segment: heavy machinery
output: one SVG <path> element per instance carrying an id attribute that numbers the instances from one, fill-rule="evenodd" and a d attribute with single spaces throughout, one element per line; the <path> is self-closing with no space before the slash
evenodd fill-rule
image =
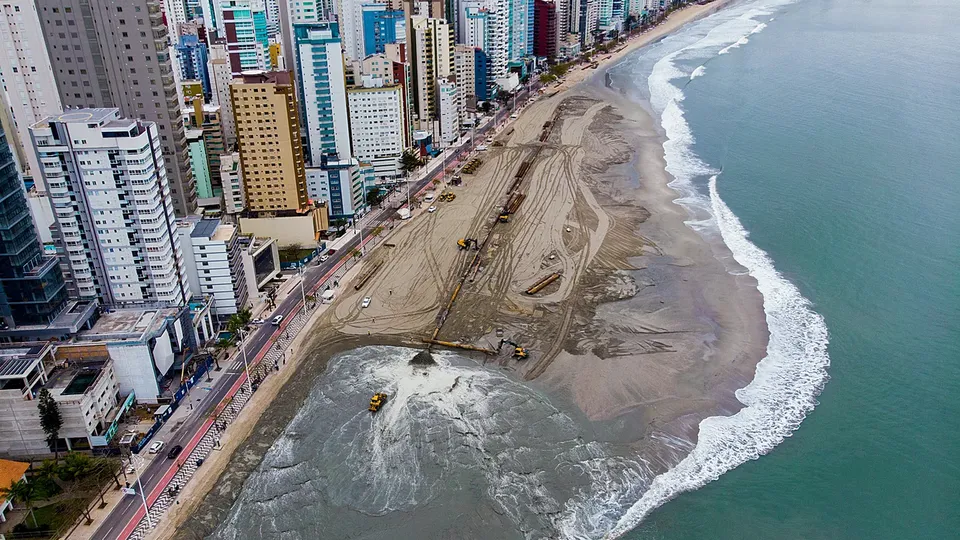
<path id="1" fill-rule="evenodd" d="M 463 239 L 459 239 L 457 242 L 458 248 L 461 250 L 466 250 L 471 248 L 475 251 L 479 249 L 479 244 L 477 240 L 472 238 L 467 238 Z"/>
<path id="2" fill-rule="evenodd" d="M 498 348 L 498 354 L 502 349 L 503 345 L 506 344 L 510 345 L 515 348 L 512 356 L 518 360 L 522 360 L 528 358 L 528 354 L 524 348 L 520 346 L 516 343 L 510 340 L 506 339 L 501 339 Z"/>
<path id="3" fill-rule="evenodd" d="M 510 215 L 506 213 L 501 213 L 498 219 L 500 223 L 509 223 L 510 221 Z"/>
<path id="4" fill-rule="evenodd" d="M 368 410 L 372 413 L 376 413 L 386 402 L 389 396 L 385 393 L 380 392 L 373 395 L 370 401 L 370 404 Z"/>

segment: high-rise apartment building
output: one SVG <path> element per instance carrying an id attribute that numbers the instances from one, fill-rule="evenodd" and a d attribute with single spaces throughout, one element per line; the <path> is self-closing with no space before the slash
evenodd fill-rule
<path id="1" fill-rule="evenodd" d="M 206 44 L 200 41 L 199 36 L 185 35 L 179 37 L 179 43 L 176 48 L 181 80 L 195 80 L 201 82 L 204 98 L 209 101 L 211 97 L 211 83 L 208 68 L 208 57 Z"/>
<path id="2" fill-rule="evenodd" d="M 225 154 L 220 157 L 220 176 L 222 184 L 224 207 L 224 212 L 231 215 L 240 213 L 245 210 L 245 193 L 243 183 L 242 173 L 240 169 L 240 158 L 239 153 L 235 152 L 229 154 Z"/>
<path id="3" fill-rule="evenodd" d="M 155 123 L 121 117 L 117 108 L 72 110 L 40 122 L 31 128 L 32 139 L 51 197 L 60 244 L 61 266 L 72 280 L 81 299 L 100 299 L 107 305 L 151 303 L 182 305 L 191 297 L 175 227 L 174 208 L 161 152 L 160 131 Z"/>
<path id="4" fill-rule="evenodd" d="M 385 52 L 385 45 L 392 43 L 403 42 L 405 38 L 405 24 L 402 11 L 389 9 L 386 4 L 363 4 L 362 12 L 363 57 Z"/>
<path id="5" fill-rule="evenodd" d="M 4 132 L 0 131 L 0 233 L 0 316 L 0 330 L 14 329 L 19 325 L 47 325 L 62 312 L 67 300 L 67 290 L 59 267 L 54 257 L 45 257 L 34 226 L 18 172 Z"/>
<path id="6" fill-rule="evenodd" d="M 459 136 L 459 129 L 461 122 L 461 107 L 459 101 L 460 96 L 457 87 L 454 82 L 447 80 L 438 80 L 437 90 L 438 98 L 438 113 L 439 135 L 440 140 L 444 147 L 456 141 Z"/>
<path id="7" fill-rule="evenodd" d="M 353 153 L 361 161 L 373 165 L 375 177 L 382 179 L 397 179 L 403 176 L 398 162 L 405 147 L 407 129 L 405 123 L 403 88 L 398 85 L 383 86 L 383 78 L 368 76 L 364 76 L 364 87 L 355 87 L 347 90 Z"/>
<path id="8" fill-rule="evenodd" d="M 6 0 L 0 6 L 0 40 L 6 47 L 5 54 L 0 54 L 0 76 L 2 80 L 2 104 L 4 113 L 9 113 L 9 126 L 4 121 L 4 130 L 7 134 L 7 141 L 16 156 L 22 173 L 35 181 L 40 177 L 36 160 L 29 140 L 29 127 L 38 121 L 61 110 L 61 104 L 54 75 L 47 52 L 36 6 L 32 0 Z"/>
<path id="9" fill-rule="evenodd" d="M 221 157 L 226 151 L 220 113 L 221 107 L 217 105 L 203 104 L 201 100 L 195 98 L 192 105 L 188 105 L 183 111 L 185 125 L 202 130 L 202 137 L 208 165 L 207 169 L 210 176 L 211 197 L 219 197 L 222 190 L 222 183 L 220 175 L 220 163 Z M 198 180 L 198 198 L 203 198 L 201 191 Z"/>
<path id="10" fill-rule="evenodd" d="M 439 119 L 440 114 L 437 91 L 438 81 L 449 79 L 455 75 L 454 46 L 454 37 L 453 26 L 444 20 L 415 16 L 410 19 L 413 30 L 412 63 L 414 83 L 414 99 L 416 106 L 416 112 L 420 129 L 431 129 L 433 122 Z"/>
<path id="11" fill-rule="evenodd" d="M 144 120 L 156 123 L 164 162 L 177 212 L 183 216 L 196 210 L 196 189 L 191 174 L 188 151 L 180 111 L 180 102 L 170 51 L 168 30 L 164 23 L 159 0 L 126 0 L 119 2 L 108 0 L 35 0 L 62 104 L 66 108 L 105 108 L 118 107 L 124 117 Z"/>
<path id="12" fill-rule="evenodd" d="M 210 45 L 208 66 L 211 78 L 211 102 L 220 107 L 220 117 L 223 133 L 225 150 L 232 151 L 236 145 L 236 126 L 233 111 L 233 107 L 230 97 L 230 85 L 233 78 L 225 41 L 219 41 Z"/>
<path id="13" fill-rule="evenodd" d="M 264 0 L 219 0 L 217 4 L 218 12 L 218 37 L 224 37 L 233 76 L 239 76 L 243 71 L 268 69 L 271 67 L 269 57 L 269 39 L 267 19 L 267 8 Z"/>
<path id="14" fill-rule="evenodd" d="M 218 318 L 223 320 L 249 306 L 250 301 L 241 254 L 244 246 L 239 237 L 239 230 L 235 225 L 224 223 L 219 219 L 202 219 L 197 216 L 191 216 L 178 222 L 178 233 L 184 249 L 184 257 L 191 289 L 203 296 L 213 298 L 213 307 Z"/>
<path id="15" fill-rule="evenodd" d="M 534 49 L 534 54 L 540 57 L 555 58 L 557 54 L 557 12 L 555 0 L 535 0 Z"/>
<path id="16" fill-rule="evenodd" d="M 264 215 L 280 215 L 308 211 L 304 156 L 302 149 L 298 107 L 291 72 L 272 71 L 244 74 L 229 85 L 237 129 L 238 144 L 248 211 Z"/>
<path id="17" fill-rule="evenodd" d="M 455 63 L 456 83 L 460 94 L 461 114 L 461 118 L 468 104 L 475 103 L 477 98 L 476 87 L 476 55 L 477 49 L 468 45 L 457 44 L 455 48 Z"/>
<path id="18" fill-rule="evenodd" d="M 351 156 L 349 124 L 343 54 L 337 24 L 328 22 L 300 23 L 294 25 L 297 55 L 297 68 L 301 83 L 298 87 L 306 129 L 311 165 L 320 167 L 325 160 L 349 160 Z"/>

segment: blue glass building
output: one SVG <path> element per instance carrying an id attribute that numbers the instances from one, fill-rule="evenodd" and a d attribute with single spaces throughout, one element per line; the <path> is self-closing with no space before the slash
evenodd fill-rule
<path id="1" fill-rule="evenodd" d="M 180 68 L 182 80 L 200 80 L 206 101 L 211 100 L 211 84 L 207 66 L 208 54 L 206 45 L 199 41 L 199 37 L 192 35 L 185 35 L 180 37 L 180 42 L 176 47 Z"/>
<path id="2" fill-rule="evenodd" d="M 0 129 L 0 320 L 0 331 L 18 326 L 50 324 L 64 309 L 67 301 L 67 290 L 56 257 L 45 257 L 26 199 L 23 186 L 5 134 Z"/>
<path id="3" fill-rule="evenodd" d="M 385 52 L 385 44 L 396 43 L 398 35 L 403 36 L 405 26 L 403 10 L 388 10 L 386 5 L 380 4 L 363 5 L 363 21 L 364 55 L 367 56 Z"/>

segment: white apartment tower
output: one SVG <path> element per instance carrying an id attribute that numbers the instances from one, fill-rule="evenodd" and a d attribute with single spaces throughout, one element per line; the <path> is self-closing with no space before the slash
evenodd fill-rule
<path id="1" fill-rule="evenodd" d="M 29 127 L 44 118 L 59 113 L 62 109 L 56 82 L 48 54 L 35 4 L 32 0 L 5 0 L 0 6 L 0 40 L 6 50 L 0 56 L 0 78 L 2 82 L 2 107 L 12 125 L 4 126 L 8 139 L 24 175 L 40 181 L 40 174 L 35 155 L 31 149 Z M 38 182 L 38 190 L 43 191 L 42 182 Z"/>
<path id="2" fill-rule="evenodd" d="M 211 100 L 214 105 L 219 105 L 221 113 L 221 124 L 224 135 L 224 147 L 229 150 L 235 148 L 237 140 L 235 119 L 229 86 L 233 77 L 226 42 L 216 42 L 211 44 L 208 50 L 208 68 L 211 84 Z"/>
<path id="3" fill-rule="evenodd" d="M 50 196 L 56 220 L 59 253 L 64 274 L 75 282 L 77 295 L 82 299 L 98 298 L 106 305 L 118 306 L 151 303 L 183 306 L 191 296 L 175 222 L 173 202 L 162 155 L 159 131 L 155 123 L 120 117 L 118 108 L 104 109 L 74 109 L 31 126 L 32 141 Z"/>
<path id="4" fill-rule="evenodd" d="M 377 178 L 394 179 L 402 177 L 399 160 L 405 146 L 404 98 L 402 88 L 398 85 L 382 86 L 382 78 L 364 76 L 364 87 L 350 88 L 347 93 L 353 153 L 359 160 L 371 164 Z"/>
<path id="5" fill-rule="evenodd" d="M 439 130 L 440 139 L 444 146 L 448 146 L 459 138 L 459 128 L 461 121 L 460 117 L 459 94 L 457 87 L 454 83 L 447 80 L 438 80 Z"/>

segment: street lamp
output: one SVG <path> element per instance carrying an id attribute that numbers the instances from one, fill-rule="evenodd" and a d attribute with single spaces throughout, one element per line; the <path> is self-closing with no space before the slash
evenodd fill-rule
<path id="1" fill-rule="evenodd" d="M 244 362 L 244 366 L 247 378 L 247 382 L 248 390 L 252 396 L 253 388 L 252 390 L 251 376 L 249 370 L 248 361 L 245 347 L 244 338 L 245 333 L 243 329 L 239 329 L 238 332 L 240 335 L 240 345 L 242 356 Z"/>
<path id="2" fill-rule="evenodd" d="M 305 274 L 303 266 L 300 266 L 298 270 L 300 275 L 300 286 L 303 304 L 303 310 L 305 317 L 306 315 L 307 307 L 304 286 Z"/>
<path id="3" fill-rule="evenodd" d="M 149 512 L 145 496 L 145 490 L 141 480 L 140 472 L 140 468 L 138 465 L 138 461 L 142 459 L 138 456 L 131 453 L 129 457 L 131 466 L 133 466 L 139 488 L 143 506 L 149 527 L 153 529 L 154 524 Z"/>

